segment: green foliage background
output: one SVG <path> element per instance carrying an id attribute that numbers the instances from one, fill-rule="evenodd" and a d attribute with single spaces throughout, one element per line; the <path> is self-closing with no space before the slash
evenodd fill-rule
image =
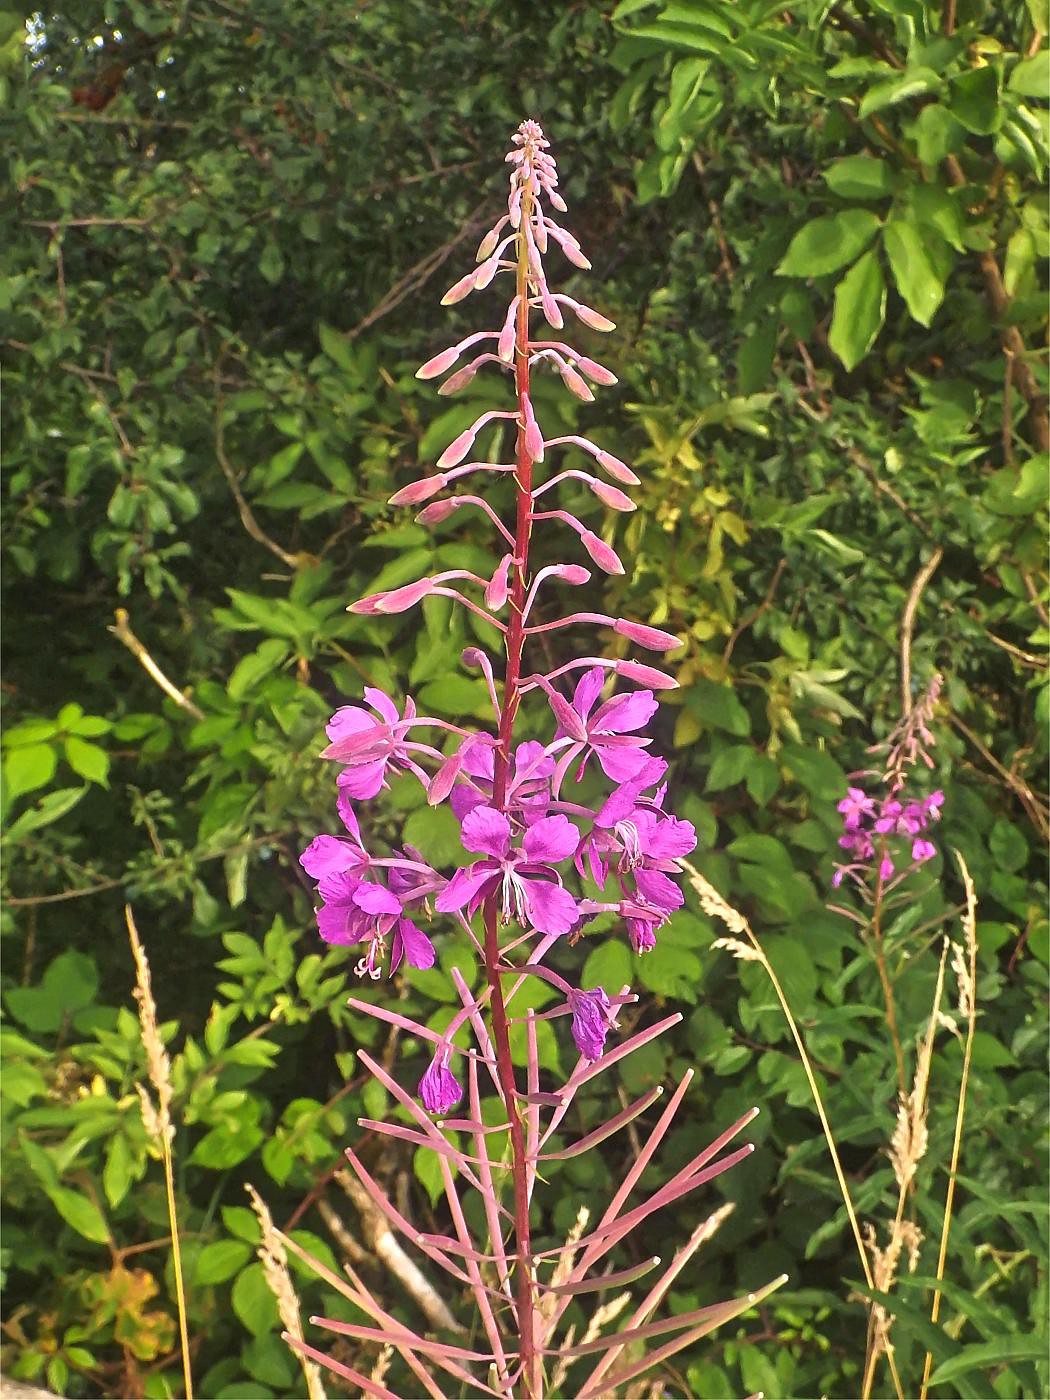
<path id="1" fill-rule="evenodd" d="M 628 567 L 593 603 L 673 629 L 685 642 L 658 746 L 672 756 L 675 806 L 700 832 L 699 868 L 753 919 L 806 1030 L 862 1217 L 884 1234 L 897 1194 L 884 1152 L 895 1122 L 894 1068 L 876 970 L 852 923 L 827 909 L 838 828 L 835 802 L 901 713 L 901 618 L 919 568 L 938 555 L 914 617 L 910 695 L 944 672 L 935 778 L 947 793 L 939 845 L 962 852 L 979 890 L 980 1016 L 938 1363 L 949 1368 L 935 1395 L 1045 1394 L 1046 1238 L 1046 415 L 1046 0 L 824 0 L 600 4 L 275 0 L 73 0 L 58 13 L 0 13 L 6 180 L 0 282 L 5 372 L 4 972 L 4 1369 L 78 1396 L 180 1393 L 162 1180 L 141 1123 L 135 1084 L 145 1076 L 120 906 L 134 902 L 175 1064 L 179 1206 L 188 1263 L 195 1370 L 202 1396 L 300 1395 L 303 1382 L 279 1340 L 241 1184 L 250 1179 L 315 1252 L 332 1255 L 317 1191 L 384 1099 L 353 1062 L 376 1028 L 345 1009 L 349 960 L 320 946 L 295 856 L 313 833 L 333 829 L 333 772 L 316 758 L 330 709 L 371 681 L 457 720 L 483 717 L 483 694 L 457 668 L 470 628 L 436 601 L 394 622 L 348 616 L 348 601 L 440 567 L 480 567 L 490 547 L 478 526 L 426 532 L 384 501 L 498 395 L 479 380 L 450 407 L 412 377 L 418 363 L 476 323 L 474 300 L 448 314 L 437 305 L 500 202 L 506 138 L 525 114 L 544 122 L 594 275 L 568 285 L 618 320 L 606 354 L 623 385 L 593 409 L 544 400 L 545 420 L 587 430 L 641 470 L 641 507 L 618 534 Z M 738 1207 L 671 1300 L 684 1311 L 787 1271 L 792 1281 L 758 1316 L 719 1334 L 666 1380 L 671 1394 L 858 1395 L 865 1313 L 849 1296 L 860 1272 L 793 1045 L 761 971 L 709 947 L 720 931 L 689 907 L 644 962 L 610 929 L 568 953 L 587 983 L 636 980 L 644 1014 L 683 1008 L 681 1029 L 622 1068 L 625 1094 L 694 1065 L 698 1078 L 664 1172 L 754 1101 L 759 1150 L 692 1210 L 727 1196 Z M 962 1055 L 944 1031 L 931 1084 L 930 1142 L 912 1205 L 927 1239 L 916 1274 L 900 1279 L 895 1337 L 902 1373 L 920 1374 Z M 916 876 L 887 940 L 909 1060 L 929 1012 L 943 918 L 956 936 L 961 886 L 950 858 Z M 376 841 L 404 834 L 437 859 L 455 859 L 456 827 L 397 786 L 373 809 Z M 554 1174 L 547 1230 L 563 1230 L 617 1178 L 613 1151 Z M 435 1219 L 426 1164 L 384 1150 L 375 1167 L 422 1220 Z M 447 1017 L 448 978 L 434 971 L 380 989 L 417 1017 Z M 122 642 L 129 628 L 193 707 L 166 698 Z M 339 1299 L 303 1275 L 304 1310 L 341 1316 Z M 411 1043 L 397 1050 L 406 1081 L 423 1063 Z M 673 1217 L 661 1253 L 695 1222 Z M 449 936 L 441 967 L 468 958 Z"/>

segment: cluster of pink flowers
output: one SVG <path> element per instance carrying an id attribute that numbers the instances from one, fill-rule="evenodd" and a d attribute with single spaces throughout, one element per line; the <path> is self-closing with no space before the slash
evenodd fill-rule
<path id="1" fill-rule="evenodd" d="M 550 670 L 525 673 L 522 660 L 533 637 L 590 623 L 611 629 L 619 652 L 629 643 L 655 652 L 677 648 L 679 638 L 657 628 L 600 613 L 540 614 L 547 584 L 584 586 L 591 571 L 578 563 L 559 563 L 530 574 L 528 556 L 533 528 L 544 521 L 569 527 L 599 570 L 622 574 L 623 566 L 610 544 L 575 514 L 540 501 L 567 484 L 586 487 L 597 509 L 634 510 L 623 489 L 639 480 L 627 465 L 586 437 L 545 437 L 530 392 L 530 373 L 552 369 L 575 397 L 590 401 L 592 384 L 615 384 L 612 372 L 562 340 L 534 339 L 530 322 L 534 311 L 560 332 L 567 312 L 593 331 L 610 331 L 614 324 L 592 308 L 550 289 L 543 258 L 556 246 L 577 269 L 590 267 L 576 239 L 546 211 L 564 211 L 555 164 L 538 125 L 525 121 L 514 138 L 507 211 L 481 241 L 477 265 L 447 292 L 446 305 L 510 276 L 515 287 L 496 328 L 474 334 L 435 355 L 417 373 L 424 380 L 451 373 L 438 392 L 453 394 L 487 366 L 514 376 L 516 407 L 506 412 L 485 412 L 441 453 L 433 473 L 398 490 L 393 504 L 426 504 L 416 519 L 432 526 L 465 506 L 482 510 L 496 530 L 498 550 L 491 576 L 456 568 L 362 599 L 351 610 L 366 615 L 397 614 L 434 595 L 452 598 L 494 626 L 505 641 L 505 670 L 499 687 L 491 659 L 475 646 L 464 651 L 463 662 L 484 675 L 494 712 L 492 731 L 471 732 L 366 688 L 365 706 L 348 705 L 334 713 L 324 756 L 340 764 L 338 810 L 346 835 L 315 837 L 300 859 L 318 885 L 318 927 L 325 942 L 361 948 L 357 973 L 374 978 L 402 963 L 425 969 L 435 964 L 434 938 L 419 927 L 433 911 L 467 930 L 493 979 L 509 969 L 508 954 L 528 941 L 528 971 L 560 990 L 580 1055 L 598 1060 L 627 989 L 574 989 L 543 961 L 551 949 L 601 914 L 618 915 L 636 952 L 652 950 L 660 928 L 683 901 L 675 863 L 697 844 L 693 827 L 665 810 L 667 764 L 651 754 L 647 730 L 658 708 L 654 691 L 676 686 L 673 676 L 627 657 L 585 656 Z M 423 785 L 430 805 L 448 802 L 460 824 L 462 846 L 476 859 L 449 873 L 438 872 L 411 846 L 377 858 L 365 849 L 352 803 L 376 797 L 394 774 L 411 774 Z M 451 1028 L 419 1085 L 427 1110 L 445 1113 L 462 1095 L 450 1066 Z M 468 460 L 485 426 L 501 419 L 516 425 L 516 461 Z M 455 488 L 465 478 L 515 482 L 516 520 L 508 526 L 481 493 L 459 494 Z M 514 737 L 515 716 L 527 696 L 546 709 L 548 739 L 519 742 Z M 578 467 L 550 468 L 550 461 L 565 452 L 583 454 L 617 486 Z M 601 772 L 611 791 L 596 804 L 582 797 L 588 770 Z M 492 958 L 495 928 L 500 929 L 497 965 Z M 479 352 L 455 369 L 467 350 Z"/>
<path id="2" fill-rule="evenodd" d="M 936 856 L 938 850 L 926 833 L 933 822 L 939 820 L 945 794 L 939 789 L 920 799 L 903 800 L 903 792 L 892 793 L 878 802 L 859 788 L 850 786 L 846 797 L 837 804 L 837 810 L 843 814 L 843 832 L 838 844 L 853 857 L 849 863 L 837 865 L 832 882 L 836 888 L 848 877 L 860 883 L 866 881 L 876 860 L 878 879 L 885 885 L 896 873 L 895 850 L 900 847 L 910 850 L 910 862 L 917 866 Z"/>

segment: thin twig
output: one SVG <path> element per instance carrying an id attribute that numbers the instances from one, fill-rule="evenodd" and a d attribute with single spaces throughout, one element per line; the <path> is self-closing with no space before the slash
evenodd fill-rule
<path id="1" fill-rule="evenodd" d="M 915 618 L 922 593 L 943 559 L 944 550 L 938 545 L 916 575 L 907 599 L 901 622 L 900 659 L 901 713 L 907 715 L 913 706 L 911 691 L 911 649 Z"/>
<path id="2" fill-rule="evenodd" d="M 241 490 L 239 482 L 225 451 L 223 417 L 223 402 L 218 379 L 218 366 L 215 368 L 215 398 L 214 443 L 216 459 L 233 495 L 242 524 L 250 537 L 270 551 L 288 567 L 296 571 L 305 564 L 312 562 L 312 556 L 304 553 L 292 554 L 266 534 L 255 518 L 249 505 Z"/>
<path id="3" fill-rule="evenodd" d="M 175 703 L 193 716 L 197 721 L 205 720 L 205 714 L 184 692 L 180 691 L 155 662 L 146 648 L 130 628 L 128 612 L 124 609 L 119 607 L 115 613 L 115 625 L 108 626 L 107 630 L 115 636 L 136 658 L 145 670 L 156 683 Z"/>
<path id="4" fill-rule="evenodd" d="M 759 605 L 741 620 L 733 630 L 728 639 L 722 657 L 723 664 L 727 664 L 741 635 L 757 621 L 771 606 L 787 563 L 786 557 L 780 557 L 765 595 Z"/>
<path id="5" fill-rule="evenodd" d="M 1036 829 L 1044 840 L 1050 835 L 1050 813 L 1028 784 L 1003 765 L 964 721 L 954 713 L 949 713 L 949 720 L 978 751 L 985 760 L 1001 778 L 1004 783 L 1017 797 Z"/>

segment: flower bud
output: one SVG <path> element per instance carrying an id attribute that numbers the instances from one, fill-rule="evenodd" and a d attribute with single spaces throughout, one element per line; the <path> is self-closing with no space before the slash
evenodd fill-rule
<path id="1" fill-rule="evenodd" d="M 603 450 L 595 452 L 595 459 L 600 467 L 617 480 L 628 485 L 635 485 L 639 484 L 640 479 L 628 466 L 615 456 Z"/>
<path id="2" fill-rule="evenodd" d="M 599 537 L 589 530 L 585 530 L 580 535 L 581 541 L 594 563 L 605 572 L 611 575 L 623 575 L 625 571 L 624 567 L 615 551 Z"/>
<path id="3" fill-rule="evenodd" d="M 413 505 L 428 499 L 447 486 L 447 480 L 443 473 L 414 481 L 402 488 L 389 498 L 389 504 L 398 506 L 405 505 Z"/>
<path id="4" fill-rule="evenodd" d="M 499 260 L 498 256 L 491 256 L 476 269 L 473 274 L 473 285 L 476 290 L 482 290 L 488 287 L 497 272 Z"/>
<path id="5" fill-rule="evenodd" d="M 448 348 L 429 360 L 416 371 L 415 378 L 422 380 L 428 380 L 444 374 L 456 361 L 459 357 L 461 352 L 458 346 Z"/>
<path id="6" fill-rule="evenodd" d="M 591 577 L 590 571 L 581 565 L 566 564 L 551 567 L 551 575 L 573 586 L 579 586 L 587 583 Z"/>
<path id="7" fill-rule="evenodd" d="M 629 660 L 618 660 L 615 664 L 616 673 L 626 679 L 651 689 L 678 689 L 679 683 L 674 677 L 653 667 Z"/>
<path id="8" fill-rule="evenodd" d="M 474 288 L 478 269 L 473 269 L 455 283 L 444 295 L 441 300 L 442 305 L 452 305 L 464 299 Z"/>
<path id="9" fill-rule="evenodd" d="M 439 469 L 451 468 L 459 463 L 466 457 L 474 443 L 475 433 L 471 428 L 460 433 L 446 448 L 438 459 L 437 464 Z"/>
<path id="10" fill-rule="evenodd" d="M 510 554 L 506 554 L 495 570 L 490 581 L 485 589 L 484 595 L 486 606 L 493 611 L 499 611 L 505 604 L 509 596 L 509 573 L 514 557 Z"/>
<path id="11" fill-rule="evenodd" d="M 594 309 L 562 294 L 558 299 L 571 308 L 579 320 L 592 329 L 601 332 L 609 332 L 615 329 L 615 323 Z"/>
<path id="12" fill-rule="evenodd" d="M 669 633 L 649 626 L 618 618 L 614 623 L 614 631 L 648 649 L 656 651 L 665 651 L 674 650 L 683 645 L 680 639 Z"/>
<path id="13" fill-rule="evenodd" d="M 498 340 L 497 351 L 499 359 L 508 364 L 512 363 L 514 354 L 516 325 L 516 317 L 521 297 L 516 295 L 511 302 Z"/>
<path id="14" fill-rule="evenodd" d="M 432 591 L 434 584 L 432 579 L 425 578 L 413 583 L 379 595 L 374 610 L 384 614 L 389 614 L 403 612 L 418 603 Z"/>
<path id="15" fill-rule="evenodd" d="M 374 615 L 379 611 L 378 603 L 386 597 L 386 592 L 379 592 L 358 600 L 348 606 L 347 611 L 358 615 Z"/>
<path id="16" fill-rule="evenodd" d="M 439 524 L 451 516 L 459 507 L 459 502 L 457 498 L 451 497 L 444 500 L 433 502 L 417 514 L 415 522 L 428 526 Z"/>
<path id="17" fill-rule="evenodd" d="M 524 445 L 531 462 L 542 462 L 544 455 L 544 441 L 536 421 L 529 396 L 523 396 L 524 424 Z"/>
<path id="18" fill-rule="evenodd" d="M 452 374 L 438 390 L 439 395 L 446 396 L 454 394 L 471 382 L 477 373 L 478 366 L 476 360 Z"/>
<path id="19" fill-rule="evenodd" d="M 578 356 L 576 361 L 578 368 L 594 382 L 601 385 L 615 385 L 618 381 L 616 376 L 606 368 L 588 357 Z"/>
<path id="20" fill-rule="evenodd" d="M 567 388 L 577 397 L 585 402 L 594 402 L 594 397 L 593 393 L 582 377 L 569 365 L 563 362 L 557 365 L 563 381 Z"/>
<path id="21" fill-rule="evenodd" d="M 625 512 L 635 511 L 636 507 L 635 503 L 624 493 L 617 488 L 599 480 L 593 478 L 588 481 L 589 488 L 606 506 L 614 510 Z"/>

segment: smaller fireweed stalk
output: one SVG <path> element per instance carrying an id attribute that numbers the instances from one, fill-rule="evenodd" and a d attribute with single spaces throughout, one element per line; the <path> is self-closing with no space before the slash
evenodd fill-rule
<path id="1" fill-rule="evenodd" d="M 681 1104 L 690 1074 L 681 1080 L 595 1228 L 581 1224 L 563 1245 L 540 1249 L 533 1243 L 533 1197 L 546 1165 L 594 1149 L 656 1104 L 656 1088 L 565 1147 L 574 1097 L 592 1079 L 682 1019 L 675 1014 L 617 1041 L 617 1015 L 634 997 L 628 987 L 574 987 L 548 961 L 599 915 L 614 916 L 637 953 L 652 950 L 662 927 L 683 902 L 676 863 L 696 847 L 695 830 L 667 809 L 666 763 L 650 751 L 657 692 L 677 685 L 672 675 L 624 651 L 662 653 L 680 646 L 676 635 L 634 621 L 583 610 L 548 617 L 551 586 L 588 584 L 592 569 L 572 560 L 532 570 L 529 553 L 535 527 L 570 531 L 597 570 L 620 575 L 624 567 L 608 541 L 556 501 L 563 487 L 583 485 L 601 508 L 634 510 L 623 488 L 639 481 L 627 464 L 585 436 L 546 436 L 533 401 L 532 374 L 553 371 L 575 398 L 590 402 L 593 385 L 614 385 L 614 373 L 567 342 L 566 319 L 602 333 L 615 328 L 601 313 L 550 286 L 546 260 L 556 251 L 578 270 L 591 266 L 575 237 L 552 216 L 566 212 L 555 163 L 539 125 L 526 120 L 512 139 L 507 209 L 481 241 L 476 264 L 445 293 L 444 305 L 505 285 L 508 303 L 493 325 L 432 356 L 417 373 L 424 381 L 448 375 L 438 392 L 451 395 L 488 368 L 513 379 L 514 406 L 484 413 L 444 449 L 432 473 L 397 490 L 391 503 L 424 506 L 417 519 L 430 526 L 467 507 L 481 510 L 496 531 L 497 555 L 490 576 L 454 568 L 360 600 L 349 610 L 373 618 L 403 613 L 430 597 L 449 597 L 494 628 L 504 644 L 500 660 L 471 645 L 462 661 L 484 677 L 494 716 L 491 730 L 468 731 L 372 688 L 333 715 L 323 756 L 339 764 L 337 810 L 345 835 L 317 835 L 300 859 L 319 892 L 318 928 L 326 943 L 352 948 L 358 976 L 378 983 L 400 967 L 433 968 L 443 921 L 466 931 L 484 968 L 485 985 L 476 993 L 451 969 L 460 1008 L 441 1035 L 382 1004 L 351 999 L 352 1007 L 412 1036 L 432 1054 L 415 1096 L 364 1051 L 358 1056 L 401 1107 L 401 1123 L 361 1122 L 368 1130 L 434 1150 L 441 1171 L 452 1234 L 422 1234 L 397 1209 L 354 1151 L 346 1156 L 386 1220 L 469 1295 L 488 1350 L 429 1341 L 391 1317 L 356 1274 L 334 1282 L 377 1326 L 319 1321 L 359 1345 L 382 1340 L 401 1355 L 413 1394 L 443 1395 L 439 1376 L 487 1395 L 540 1397 L 555 1356 L 560 1386 L 571 1371 L 574 1395 L 608 1395 L 756 1302 L 772 1289 L 662 1321 L 650 1321 L 671 1283 L 725 1213 L 703 1220 L 616 1333 L 604 1329 L 621 1309 L 604 1303 L 575 1342 L 579 1295 L 622 1286 L 661 1266 L 632 1250 L 623 1268 L 607 1257 L 631 1232 L 751 1152 L 749 1143 L 722 1154 L 758 1110 L 751 1110 L 656 1190 L 627 1205 Z M 377 795 L 395 774 L 410 774 L 424 787 L 429 805 L 450 804 L 471 862 L 446 874 L 408 844 L 385 856 L 369 852 L 355 806 Z M 535 639 L 593 624 L 615 638 L 616 650 L 531 669 Z M 564 1085 L 542 1088 L 536 1021 L 566 1017 L 579 1059 Z M 515 431 L 514 462 L 488 461 L 477 440 L 492 423 Z M 523 986 L 538 977 L 558 994 L 552 1010 L 514 1014 Z M 358 1369 L 289 1341 L 369 1394 L 390 1395 Z M 480 1194 L 488 1239 L 473 1240 L 460 1194 L 467 1187 Z M 521 741 L 516 723 L 525 697 L 546 720 L 546 737 Z M 488 500 L 485 485 L 509 481 L 514 485 L 514 519 L 504 522 Z M 514 1026 L 527 1046 L 523 1075 L 516 1069 L 510 1046 Z M 496 1122 L 482 1111 L 486 1083 L 498 1099 Z M 605 792 L 597 801 L 584 798 L 599 777 Z M 474 1038 L 467 1052 L 454 1043 L 461 1029 Z"/>

